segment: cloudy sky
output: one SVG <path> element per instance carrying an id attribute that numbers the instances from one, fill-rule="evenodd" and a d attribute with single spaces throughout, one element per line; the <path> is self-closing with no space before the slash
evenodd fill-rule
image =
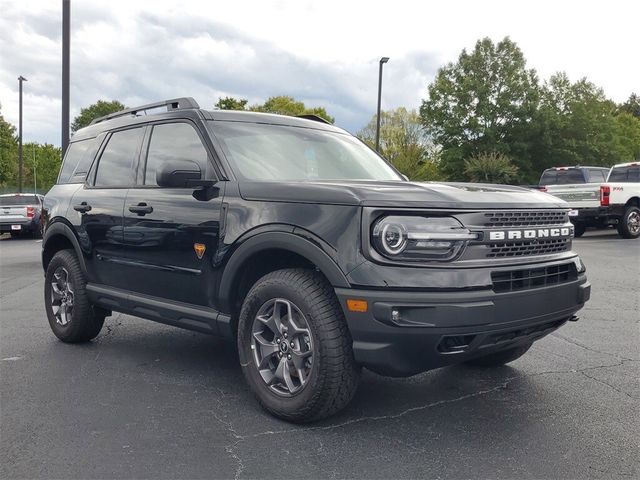
<path id="1" fill-rule="evenodd" d="M 621 103 L 634 91 L 640 93 L 640 47 L 637 34 L 640 5 L 639 1 L 478 1 L 440 2 L 389 0 L 384 1 L 284 0 L 275 1 L 115 0 L 108 1 L 72 0 L 71 77 L 71 115 L 99 99 L 117 99 L 130 106 L 178 96 L 194 96 L 203 107 L 212 107 L 219 97 L 230 95 L 258 103 L 273 95 L 291 95 L 311 106 L 324 106 L 342 128 L 355 132 L 370 120 L 376 108 L 378 58 L 385 55 L 392 58 L 385 68 L 383 109 L 405 106 L 417 109 L 438 67 L 455 60 L 463 48 L 471 49 L 478 38 L 488 36 L 497 41 L 508 34 L 522 49 L 529 63 L 543 79 L 562 69 L 574 80 L 584 76 L 603 88 L 609 97 Z M 18 75 L 26 76 L 24 104 L 24 140 L 60 144 L 61 0 L 0 0 L 0 103 L 6 120 L 18 124 Z"/>

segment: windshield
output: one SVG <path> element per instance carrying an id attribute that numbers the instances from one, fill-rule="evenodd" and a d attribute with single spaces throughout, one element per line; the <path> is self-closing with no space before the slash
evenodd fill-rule
<path id="1" fill-rule="evenodd" d="M 540 180 L 539 184 L 544 186 L 551 185 L 581 184 L 587 183 L 582 171 L 579 169 L 571 168 L 573 169 L 561 170 L 552 169 L 544 171 Z"/>
<path id="2" fill-rule="evenodd" d="M 15 206 L 32 205 L 36 205 L 39 203 L 37 197 L 33 195 L 12 195 L 10 196 L 0 196 L 0 206 Z"/>
<path id="3" fill-rule="evenodd" d="M 640 182 L 640 165 L 631 165 L 629 166 L 613 168 L 610 173 L 608 180 L 608 182 Z"/>
<path id="4" fill-rule="evenodd" d="M 235 171 L 239 176 L 248 180 L 265 181 L 344 180 L 403 180 L 401 176 L 375 153 L 357 139 L 350 135 L 308 128 L 250 123 L 216 121 L 214 131 Z"/>

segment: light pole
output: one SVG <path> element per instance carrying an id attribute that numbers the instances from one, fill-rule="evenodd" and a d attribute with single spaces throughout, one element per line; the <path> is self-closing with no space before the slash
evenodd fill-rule
<path id="1" fill-rule="evenodd" d="M 69 142 L 69 123 L 70 101 L 70 0 L 62 0 L 62 96 L 61 137 L 62 157 L 65 153 Z"/>
<path id="2" fill-rule="evenodd" d="M 380 133 L 381 113 L 381 102 L 382 80 L 383 64 L 387 63 L 390 57 L 382 57 L 379 62 L 379 72 L 378 93 L 377 112 L 376 129 L 375 144 L 375 148 L 379 153 L 379 137 Z"/>
<path id="3" fill-rule="evenodd" d="M 23 114 L 23 82 L 28 80 L 21 75 L 18 77 L 19 85 L 19 137 L 18 160 L 19 165 L 18 178 L 18 192 L 21 193 L 22 191 L 23 177 L 23 157 L 22 140 L 23 132 L 22 134 Z"/>

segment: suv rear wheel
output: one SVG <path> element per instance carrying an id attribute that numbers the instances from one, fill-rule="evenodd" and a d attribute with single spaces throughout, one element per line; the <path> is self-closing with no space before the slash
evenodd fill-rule
<path id="1" fill-rule="evenodd" d="M 86 281 L 75 253 L 71 250 L 61 250 L 54 255 L 47 268 L 44 287 L 45 308 L 50 326 L 54 334 L 63 342 L 72 343 L 85 342 L 91 340 L 97 336 L 102 328 L 106 316 L 92 307 L 85 289 Z"/>
<path id="2" fill-rule="evenodd" d="M 241 366 L 249 386 L 261 405 L 272 414 L 288 421 L 300 423 L 312 422 L 330 416 L 347 405 L 355 393 L 360 378 L 360 369 L 355 362 L 351 346 L 352 342 L 343 313 L 331 287 L 319 273 L 302 269 L 284 269 L 267 274 L 253 286 L 245 299 L 241 310 L 238 328 L 238 346 Z"/>
<path id="3" fill-rule="evenodd" d="M 640 208 L 636 206 L 630 205 L 625 210 L 624 214 L 617 227 L 619 233 L 623 238 L 632 239 L 640 237 Z"/>

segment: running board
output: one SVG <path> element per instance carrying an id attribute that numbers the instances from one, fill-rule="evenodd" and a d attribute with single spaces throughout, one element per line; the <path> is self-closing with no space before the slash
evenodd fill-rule
<path id="1" fill-rule="evenodd" d="M 174 326 L 203 333 L 225 337 L 232 338 L 233 334 L 230 316 L 211 308 L 187 304 L 135 293 L 124 290 L 97 284 L 87 284 L 86 289 L 90 299 L 93 303 L 103 308 L 128 314 Z"/>

